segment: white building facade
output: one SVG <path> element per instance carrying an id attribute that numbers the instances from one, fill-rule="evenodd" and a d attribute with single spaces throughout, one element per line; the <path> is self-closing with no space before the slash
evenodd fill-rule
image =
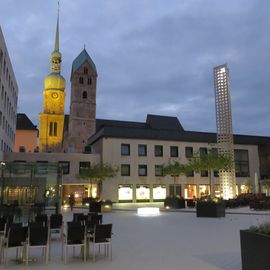
<path id="1" fill-rule="evenodd" d="M 4 38 L 2 31 L 0 26 L 0 160 L 3 160 L 3 152 L 11 152 L 13 149 L 15 140 L 16 124 L 17 105 L 18 97 L 18 88 L 15 76 Z"/>

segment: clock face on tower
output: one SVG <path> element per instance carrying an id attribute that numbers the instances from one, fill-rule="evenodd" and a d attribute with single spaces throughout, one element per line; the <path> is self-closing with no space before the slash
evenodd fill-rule
<path id="1" fill-rule="evenodd" d="M 58 97 L 58 93 L 54 92 L 51 94 L 51 95 L 53 99 L 57 99 Z"/>

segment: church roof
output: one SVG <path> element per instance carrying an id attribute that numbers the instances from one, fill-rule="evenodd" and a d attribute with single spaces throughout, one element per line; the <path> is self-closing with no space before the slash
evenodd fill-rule
<path id="1" fill-rule="evenodd" d="M 96 67 L 93 61 L 85 49 L 83 49 L 81 53 L 76 57 L 72 64 L 72 73 L 76 71 L 76 70 L 80 68 L 80 67 L 84 62 L 88 62 L 90 66 L 97 76 L 97 72 Z"/>
<path id="2" fill-rule="evenodd" d="M 22 113 L 17 113 L 17 119 L 16 130 L 37 130 L 37 126 L 34 125 L 31 120 L 30 120 L 26 114 Z"/>

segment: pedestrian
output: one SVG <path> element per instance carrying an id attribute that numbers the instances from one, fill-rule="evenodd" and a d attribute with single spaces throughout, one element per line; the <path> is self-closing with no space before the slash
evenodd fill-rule
<path id="1" fill-rule="evenodd" d="M 75 202 L 74 194 L 72 194 L 74 193 L 70 194 L 69 199 L 69 203 L 71 211 L 73 211 L 73 209 Z"/>

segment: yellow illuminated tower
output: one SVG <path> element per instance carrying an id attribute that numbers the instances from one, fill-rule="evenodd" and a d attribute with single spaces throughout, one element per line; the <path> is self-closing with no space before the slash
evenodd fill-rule
<path id="1" fill-rule="evenodd" d="M 58 12 L 57 21 L 55 42 L 55 46 L 54 50 L 51 55 L 51 72 L 44 80 L 44 89 L 43 93 L 44 97 L 43 113 L 40 113 L 40 125 L 39 144 L 39 148 L 40 152 L 61 152 L 62 150 L 63 131 L 64 125 L 64 118 L 65 92 L 66 82 L 61 74 L 61 65 L 62 57 L 59 51 L 59 3 L 58 5 Z"/>

